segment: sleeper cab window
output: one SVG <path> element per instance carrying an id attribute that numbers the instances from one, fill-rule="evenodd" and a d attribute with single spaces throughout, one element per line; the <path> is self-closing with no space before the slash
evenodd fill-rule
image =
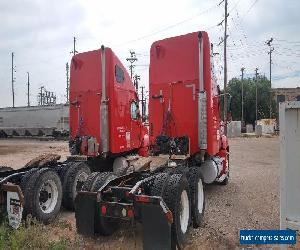
<path id="1" fill-rule="evenodd" d="M 122 83 L 124 82 L 125 76 L 124 78 L 124 73 L 121 67 L 116 64 L 115 67 L 115 76 L 117 83 L 123 84 Z"/>
<path id="2" fill-rule="evenodd" d="M 138 119 L 138 110 L 137 103 L 133 101 L 132 103 L 131 101 L 131 119 L 135 120 Z"/>

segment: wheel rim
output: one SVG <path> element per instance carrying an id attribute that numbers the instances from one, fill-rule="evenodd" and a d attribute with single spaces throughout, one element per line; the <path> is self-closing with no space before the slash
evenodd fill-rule
<path id="1" fill-rule="evenodd" d="M 202 213 L 203 209 L 204 199 L 204 193 L 202 180 L 200 177 L 197 185 L 198 190 L 197 194 L 198 192 L 198 200 L 197 205 L 199 213 Z"/>
<path id="2" fill-rule="evenodd" d="M 185 191 L 184 189 L 182 193 L 181 192 L 180 213 L 180 222 L 181 230 L 184 234 L 187 230 L 189 221 L 189 200 L 186 189 Z"/>
<path id="3" fill-rule="evenodd" d="M 86 172 L 82 172 L 78 175 L 75 187 L 75 191 L 78 192 L 76 191 L 81 191 L 82 187 L 84 183 L 87 179 L 88 178 L 88 174 Z"/>
<path id="4" fill-rule="evenodd" d="M 48 180 L 44 182 L 39 191 L 39 205 L 41 210 L 45 213 L 51 213 L 54 209 L 57 203 L 58 197 L 58 191 L 56 183 L 52 180 Z"/>

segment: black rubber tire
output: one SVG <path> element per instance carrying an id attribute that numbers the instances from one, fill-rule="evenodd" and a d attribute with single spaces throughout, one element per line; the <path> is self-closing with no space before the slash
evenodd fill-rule
<path id="1" fill-rule="evenodd" d="M 103 172 L 99 173 L 99 175 L 97 175 L 93 186 L 91 190 L 92 192 L 96 192 L 97 191 L 107 182 L 116 178 L 117 177 L 114 173 L 110 172 Z"/>
<path id="2" fill-rule="evenodd" d="M 167 174 L 169 173 L 161 173 L 157 175 L 156 176 L 153 182 L 153 183 L 150 187 L 150 194 L 153 196 L 159 196 L 163 198 L 163 194 L 165 190 L 167 183 L 166 183 L 168 179 L 169 178 L 171 177 Z"/>
<path id="3" fill-rule="evenodd" d="M 112 235 L 115 231 L 119 229 L 120 223 L 120 219 L 112 218 L 105 217 L 101 216 L 99 207 L 97 207 L 98 215 L 96 218 L 95 229 L 95 233 L 103 236 L 107 236 Z M 106 182 L 116 178 L 116 177 L 117 176 L 110 172 L 102 172 L 96 177 L 95 182 L 93 186 L 91 191 L 98 191 Z"/>
<path id="4" fill-rule="evenodd" d="M 91 172 L 90 169 L 86 163 L 82 162 L 72 162 L 74 163 L 69 163 L 66 167 L 67 169 L 63 177 L 63 198 L 62 203 L 63 207 L 69 210 L 74 210 L 74 203 L 77 193 L 78 190 L 81 190 L 83 183 L 81 183 L 81 184 L 77 182 L 78 180 L 79 175 L 84 173 L 88 176 Z M 76 186 L 79 184 L 81 186 Z"/>
<path id="5" fill-rule="evenodd" d="M 87 179 L 84 183 L 82 187 L 82 191 L 88 191 L 88 192 L 92 190 L 94 185 L 95 185 L 95 179 L 102 173 L 98 172 L 93 172 L 93 173 L 89 175 Z"/>
<path id="6" fill-rule="evenodd" d="M 54 167 L 54 168 L 58 174 L 60 178 L 62 183 L 63 183 L 64 179 L 65 176 L 69 168 L 72 166 L 73 162 L 67 162 L 64 166 L 60 166 L 57 168 Z"/>
<path id="7" fill-rule="evenodd" d="M 13 168 L 5 166 L 0 166 L 0 172 L 12 171 L 13 169 Z"/>
<path id="8" fill-rule="evenodd" d="M 21 182 L 21 186 L 24 196 L 25 201 L 24 210 L 24 215 L 25 217 L 30 214 L 35 218 L 40 221 L 46 224 L 50 222 L 55 219 L 58 214 L 60 210 L 62 198 L 62 187 L 60 179 L 56 172 L 48 168 L 39 169 L 39 170 L 35 169 L 31 170 L 23 176 Z M 55 184 L 57 189 L 57 200 L 54 208 L 51 212 L 47 213 L 43 212 L 39 204 L 39 192 L 41 188 L 43 183 L 48 180 L 52 180 Z"/>
<path id="9" fill-rule="evenodd" d="M 180 206 L 181 194 L 184 190 L 187 192 L 189 200 L 189 208 L 191 208 L 190 197 L 189 185 L 187 180 L 185 176 L 181 174 L 174 174 L 168 177 L 168 174 L 163 173 L 158 175 L 155 179 L 151 189 L 151 195 L 161 196 L 161 191 L 164 186 L 165 181 L 167 181 L 164 192 L 163 191 L 162 197 L 168 207 L 171 211 L 173 215 L 173 222 L 171 228 L 171 241 L 172 249 L 183 249 L 187 239 L 188 228 L 185 233 L 182 232 L 180 224 Z M 189 212 L 189 217 L 191 214 L 191 209 Z"/>
<path id="10" fill-rule="evenodd" d="M 203 221 L 205 210 L 205 194 L 203 191 L 203 204 L 202 211 L 199 211 L 198 204 L 198 185 L 199 179 L 201 179 L 203 188 L 204 190 L 204 186 L 203 177 L 198 167 L 191 167 L 188 172 L 187 175 L 188 180 L 191 194 L 191 198 L 192 210 L 191 208 L 192 217 L 193 227 L 196 228 L 203 226 Z"/>
<path id="11" fill-rule="evenodd" d="M 38 171 L 40 169 L 36 168 L 33 168 L 26 172 L 26 174 L 24 174 L 21 178 L 21 180 L 20 187 L 23 193 L 24 194 L 27 184 L 30 178 L 33 174 L 34 173 Z"/>

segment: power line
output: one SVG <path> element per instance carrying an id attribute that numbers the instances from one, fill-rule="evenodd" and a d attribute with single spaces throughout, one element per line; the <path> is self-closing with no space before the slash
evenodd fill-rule
<path id="1" fill-rule="evenodd" d="M 66 103 L 69 103 L 69 65 L 67 61 L 66 66 Z"/>
<path id="2" fill-rule="evenodd" d="M 189 21 L 210 11 L 217 7 L 218 7 L 218 5 L 214 5 L 209 8 L 193 16 L 166 27 L 153 32 L 137 38 L 132 40 L 127 41 L 123 43 L 115 45 L 116 46 L 121 46 L 130 43 L 136 42 L 152 36 L 153 36 L 162 32 L 178 26 Z M 209 30 L 211 28 L 210 26 Z"/>
<path id="3" fill-rule="evenodd" d="M 300 44 L 300 41 L 291 41 L 283 39 L 276 39 L 277 41 L 289 43 L 294 44 Z"/>
<path id="4" fill-rule="evenodd" d="M 243 122 L 244 118 L 243 120 L 244 114 L 243 116 L 244 110 L 244 88 L 243 84 L 244 86 L 243 80 L 244 82 L 244 72 L 245 68 L 243 66 L 241 69 L 241 87 L 242 85 L 241 90 L 241 122 L 243 127 Z"/>
<path id="5" fill-rule="evenodd" d="M 231 8 L 236 10 L 236 12 L 237 18 L 240 19 L 240 23 L 239 21 L 238 24 L 240 28 L 241 33 L 243 38 L 245 39 L 246 47 L 249 48 L 249 45 L 247 41 L 247 37 L 244 30 L 242 26 L 243 20 L 245 17 L 251 10 L 257 2 L 259 0 L 254 0 L 254 1 L 251 5 L 250 7 L 246 12 L 242 18 L 240 18 L 240 17 L 237 10 L 236 9 L 237 8 Z M 254 45 L 257 47 L 257 44 Z M 237 29 L 237 24 L 236 27 Z M 243 31 L 243 35 L 242 33 Z"/>
<path id="6" fill-rule="evenodd" d="M 57 58 L 61 58 L 66 56 L 66 53 L 62 53 L 64 54 L 60 54 L 56 56 L 47 58 L 47 60 L 41 59 L 43 60 L 34 60 L 34 62 L 26 63 L 19 65 L 18 64 L 18 68 L 21 68 L 30 66 L 39 64 L 43 63 L 41 64 L 48 64 L 52 61 L 56 60 Z"/>
<path id="7" fill-rule="evenodd" d="M 255 81 L 256 83 L 255 87 L 256 85 L 255 91 L 256 89 L 255 102 L 255 115 L 256 113 L 255 125 L 257 125 L 258 115 L 257 117 L 258 111 L 257 113 L 258 109 L 257 111 L 258 107 L 258 91 L 257 87 L 258 81 L 257 83 L 258 73 L 258 68 L 256 68 L 255 71 Z"/>
<path id="8" fill-rule="evenodd" d="M 30 107 L 30 83 L 29 76 L 29 72 L 27 72 L 27 106 Z"/>
<path id="9" fill-rule="evenodd" d="M 12 92 L 12 96 L 13 106 L 12 106 L 14 109 L 15 105 L 15 92 L 14 87 L 15 79 L 14 74 L 15 70 L 14 61 L 14 52 L 12 52 L 11 55 L 11 78 Z"/>
<path id="10" fill-rule="evenodd" d="M 270 89 L 270 93 L 269 110 L 269 117 L 271 120 L 272 116 L 272 100 L 271 96 L 272 82 L 272 52 L 274 51 L 274 47 L 272 47 L 273 38 L 272 38 L 267 41 L 266 40 L 266 44 L 269 46 L 269 50 L 268 54 L 270 55 L 269 60 L 269 73 Z"/>
<path id="11" fill-rule="evenodd" d="M 224 43 L 224 113 L 225 131 L 225 135 L 227 135 L 227 98 L 226 93 L 227 95 L 227 46 L 227 22 L 228 14 L 227 12 L 228 4 L 227 0 L 225 0 L 224 17 L 225 15 L 224 24 L 225 25 L 224 32 L 224 39 L 223 37 Z"/>
<path id="12" fill-rule="evenodd" d="M 258 1 L 259 0 L 254 0 L 254 1 L 250 7 L 246 12 L 246 13 L 242 18 L 242 22 L 243 20 L 248 13 L 249 15 L 249 13 Z"/>
<path id="13" fill-rule="evenodd" d="M 146 108 L 145 104 L 144 93 L 144 88 L 146 87 L 142 86 L 141 87 L 141 91 L 142 99 L 141 97 L 142 109 L 142 121 L 145 121 L 145 106 Z"/>
<path id="14" fill-rule="evenodd" d="M 75 54 L 79 52 L 76 50 L 76 37 L 73 37 L 73 51 L 69 52 L 74 55 L 73 56 L 77 55 Z"/>

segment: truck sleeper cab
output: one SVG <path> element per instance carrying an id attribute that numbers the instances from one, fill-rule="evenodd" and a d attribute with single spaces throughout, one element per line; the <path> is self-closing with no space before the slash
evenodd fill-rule
<path id="1" fill-rule="evenodd" d="M 209 38 L 207 32 L 201 31 L 162 40 L 153 43 L 151 47 L 150 56 L 149 93 L 150 97 L 149 102 L 149 108 L 150 138 L 152 146 L 157 144 L 157 140 L 169 138 L 176 138 L 185 136 L 189 138 L 191 158 L 199 165 L 204 178 L 204 183 L 211 183 L 215 181 L 226 182 L 228 178 L 228 165 L 229 149 L 227 137 L 224 134 L 223 122 L 220 117 L 220 95 L 216 77 L 214 71 Z"/>
<path id="2" fill-rule="evenodd" d="M 129 75 L 120 61 L 115 55 L 111 49 L 102 46 L 101 49 L 78 54 L 72 58 L 70 84 L 70 150 L 73 155 L 84 155 L 90 157 L 98 157 L 114 156 L 125 154 L 129 152 L 137 151 L 142 145 L 142 141 L 146 131 L 141 122 L 139 111 L 139 102 L 137 94 Z"/>

